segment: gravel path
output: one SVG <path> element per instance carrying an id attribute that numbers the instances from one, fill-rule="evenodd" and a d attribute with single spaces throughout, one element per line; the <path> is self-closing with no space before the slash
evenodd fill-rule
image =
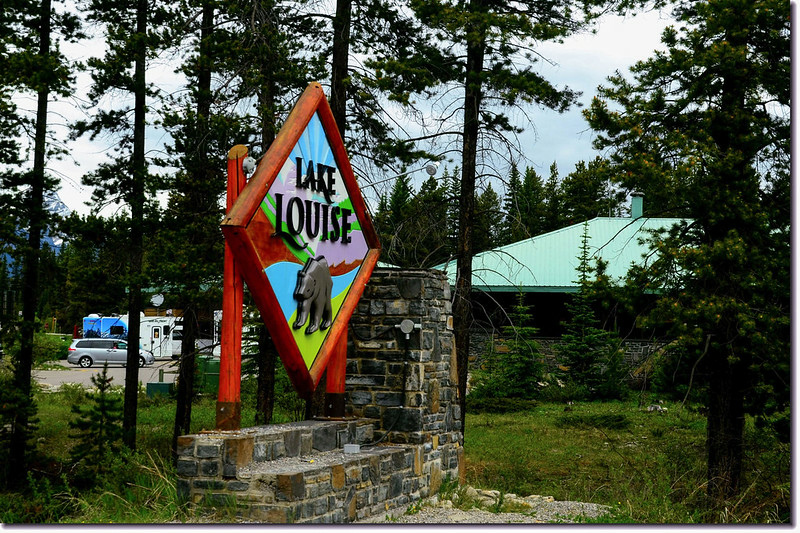
<path id="1" fill-rule="evenodd" d="M 410 511 L 399 509 L 394 516 L 373 516 L 357 523 L 444 524 L 450 523 L 469 524 L 479 524 L 574 523 L 582 518 L 595 518 L 607 513 L 610 508 L 597 504 L 567 501 L 556 501 L 549 497 L 533 496 L 522 498 L 510 495 L 516 502 L 518 507 L 527 507 L 523 512 L 508 512 L 496 513 L 477 508 L 467 510 L 455 508 L 450 500 L 438 501 L 438 497 L 430 498 Z M 483 495 L 496 491 L 476 491 Z"/>

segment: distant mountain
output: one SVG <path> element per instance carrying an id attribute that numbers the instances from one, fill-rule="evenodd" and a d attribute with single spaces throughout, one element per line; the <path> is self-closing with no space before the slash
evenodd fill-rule
<path id="1" fill-rule="evenodd" d="M 63 202 L 55 191 L 51 191 L 45 195 L 44 204 L 45 208 L 50 212 L 61 218 L 67 218 L 72 212 Z M 59 236 L 50 236 L 49 232 L 46 232 L 43 236 L 43 243 L 46 243 L 58 252 L 63 244 L 63 239 Z"/>
<path id="2" fill-rule="evenodd" d="M 62 201 L 56 192 L 52 191 L 45 194 L 44 205 L 46 210 L 54 214 L 59 217 L 68 217 L 72 212 Z M 63 244 L 63 239 L 57 235 L 51 235 L 49 231 L 45 231 L 41 240 L 42 246 L 48 245 L 51 248 L 58 254 Z M 0 254 L 0 257 L 6 262 L 9 272 L 13 265 L 14 259 L 8 254 Z"/>

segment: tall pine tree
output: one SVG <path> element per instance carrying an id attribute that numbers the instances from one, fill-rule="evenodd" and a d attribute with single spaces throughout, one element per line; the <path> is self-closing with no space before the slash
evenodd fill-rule
<path id="1" fill-rule="evenodd" d="M 741 490 L 745 417 L 748 412 L 765 422 L 775 413 L 788 413 L 789 370 L 790 218 L 789 200 L 790 4 L 779 0 L 704 0 L 678 3 L 674 13 L 680 27 L 667 28 L 661 38 L 667 49 L 632 67 L 633 81 L 614 74 L 586 114 L 592 127 L 600 133 L 596 147 L 613 150 L 610 161 L 625 188 L 643 191 L 663 189 L 673 196 L 669 205 L 679 206 L 690 220 L 675 227 L 667 237 L 652 242 L 660 258 L 638 274 L 637 284 L 659 290 L 658 304 L 648 316 L 649 323 L 663 325 L 691 358 L 688 364 L 696 366 L 695 385 L 706 387 L 708 399 L 707 453 L 708 465 L 708 496 L 719 507 Z"/>
<path id="2" fill-rule="evenodd" d="M 577 95 L 569 89 L 556 87 L 538 73 L 535 67 L 538 58 L 527 51 L 539 41 L 558 39 L 582 28 L 591 17 L 591 5 L 568 0 L 546 3 L 525 1 L 512 4 L 487 0 L 470 0 L 466 2 L 451 2 L 436 0 L 420 0 L 410 3 L 417 17 L 425 23 L 435 36 L 436 56 L 433 62 L 429 56 L 424 58 L 430 73 L 429 86 L 459 87 L 460 94 L 452 106 L 461 112 L 457 128 L 461 161 L 458 234 L 456 297 L 453 308 L 457 358 L 458 385 L 462 427 L 465 419 L 467 372 L 472 316 L 470 297 L 472 286 L 472 257 L 475 252 L 475 204 L 478 178 L 490 170 L 490 158 L 499 151 L 495 148 L 484 150 L 492 139 L 498 146 L 509 147 L 509 140 L 520 130 L 509 121 L 507 110 L 532 104 L 564 112 L 574 101 Z M 403 61 L 384 62 L 385 71 L 402 81 L 408 75 L 407 66 L 419 63 L 417 54 Z M 451 139 L 450 131 L 443 128 L 432 135 Z M 439 123 L 450 127 L 448 120 Z"/>
<path id="3" fill-rule="evenodd" d="M 84 6 L 87 20 L 98 24 L 104 29 L 107 40 L 105 54 L 102 58 L 95 57 L 88 60 L 93 80 L 89 94 L 91 119 L 78 121 L 75 125 L 75 135 L 90 133 L 92 138 L 107 133 L 117 136 L 119 142 L 111 153 L 111 159 L 100 164 L 96 170 L 84 176 L 84 183 L 94 187 L 93 198 L 98 204 L 120 202 L 126 206 L 130 215 L 129 236 L 125 260 L 128 266 L 128 317 L 129 345 L 138 347 L 142 308 L 144 238 L 153 228 L 145 228 L 149 210 L 155 208 L 155 193 L 159 184 L 148 169 L 145 139 L 148 108 L 147 99 L 153 96 L 154 88 L 146 82 L 147 60 L 156 55 L 160 43 L 156 29 L 164 20 L 164 11 L 156 0 L 138 0 L 134 3 L 111 0 L 93 0 Z M 135 349 L 129 351 L 126 368 L 124 422 L 125 444 L 131 449 L 135 449 L 138 394 L 138 355 Z M 114 100 L 115 105 L 109 109 L 102 105 L 103 99 L 113 94 L 125 94 L 130 100 Z"/>
<path id="4" fill-rule="evenodd" d="M 545 232 L 545 214 L 546 210 L 545 197 L 545 188 L 542 179 L 536 171 L 532 167 L 527 167 L 523 179 L 521 194 L 521 203 L 528 235 L 532 237 Z"/>
<path id="5" fill-rule="evenodd" d="M 16 166 L 0 173 L 0 206 L 5 214 L 0 229 L 10 233 L 8 242 L 15 242 L 14 252 L 22 262 L 22 311 L 19 326 L 20 349 L 14 365 L 14 385 L 18 399 L 9 446 L 10 480 L 16 483 L 25 478 L 30 434 L 29 423 L 34 410 L 31 383 L 33 359 L 33 344 L 40 290 L 41 239 L 52 218 L 44 206 L 46 193 L 54 189 L 56 183 L 46 172 L 48 153 L 55 153 L 48 139 L 48 104 L 52 95 L 68 96 L 73 79 L 68 63 L 59 50 L 54 31 L 65 40 L 78 36 L 79 25 L 75 15 L 56 11 L 50 0 L 16 0 L 4 5 L 0 19 L 0 64 L 0 94 L 7 96 L 10 89 L 37 96 L 35 118 L 32 122 L 33 138 L 27 140 L 32 149 L 32 161 L 26 165 L 23 158 L 11 153 L 20 147 L 15 135 L 31 124 L 17 113 L 14 104 L 9 101 L 0 105 L 0 162 Z"/>
<path id="6" fill-rule="evenodd" d="M 582 160 L 576 164 L 575 170 L 565 177 L 560 186 L 562 196 L 564 200 L 562 212 L 566 225 L 576 224 L 600 216 L 619 216 L 621 205 L 625 198 L 625 194 L 614 187 L 611 181 L 607 162 L 599 157 L 587 163 Z"/>
<path id="7" fill-rule="evenodd" d="M 501 241 L 503 216 L 501 202 L 499 197 L 492 187 L 490 182 L 488 183 L 485 190 L 479 195 L 476 202 L 475 225 L 475 253 L 477 253 L 497 247 Z"/>
<path id="8" fill-rule="evenodd" d="M 523 210 L 521 207 L 522 183 L 520 173 L 516 165 L 512 165 L 506 187 L 506 193 L 503 202 L 504 220 L 503 225 L 504 229 L 503 244 L 507 244 L 519 241 L 529 237 L 524 220 Z"/>
<path id="9" fill-rule="evenodd" d="M 544 195 L 545 199 L 544 216 L 542 231 L 547 232 L 564 227 L 565 223 L 565 219 L 563 215 L 563 211 L 566 200 L 565 200 L 559 179 L 558 169 L 555 161 L 550 168 L 550 174 L 544 186 Z"/>

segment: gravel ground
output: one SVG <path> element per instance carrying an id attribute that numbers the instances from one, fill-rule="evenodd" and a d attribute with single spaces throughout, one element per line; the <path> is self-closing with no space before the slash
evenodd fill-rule
<path id="1" fill-rule="evenodd" d="M 375 516 L 362 520 L 357 523 L 390 523 L 413 524 L 490 524 L 575 523 L 580 517 L 587 518 L 595 518 L 608 512 L 608 507 L 596 504 L 566 501 L 554 501 L 548 498 L 534 497 L 538 499 L 533 502 L 529 510 L 523 512 L 495 513 L 475 508 L 467 510 L 453 508 L 451 501 L 438 502 L 435 498 L 427 501 L 420 506 L 418 511 L 410 514 L 404 510 L 398 510 L 399 514 L 393 517 L 385 516 Z"/>

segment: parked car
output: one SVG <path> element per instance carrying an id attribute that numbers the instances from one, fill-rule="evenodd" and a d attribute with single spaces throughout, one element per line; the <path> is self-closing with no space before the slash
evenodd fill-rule
<path id="1" fill-rule="evenodd" d="M 70 345 L 67 358 L 68 362 L 87 369 L 96 363 L 120 364 L 124 367 L 127 362 L 127 342 L 119 339 L 76 339 Z M 156 361 L 152 353 L 139 349 L 139 366 L 152 365 Z"/>

